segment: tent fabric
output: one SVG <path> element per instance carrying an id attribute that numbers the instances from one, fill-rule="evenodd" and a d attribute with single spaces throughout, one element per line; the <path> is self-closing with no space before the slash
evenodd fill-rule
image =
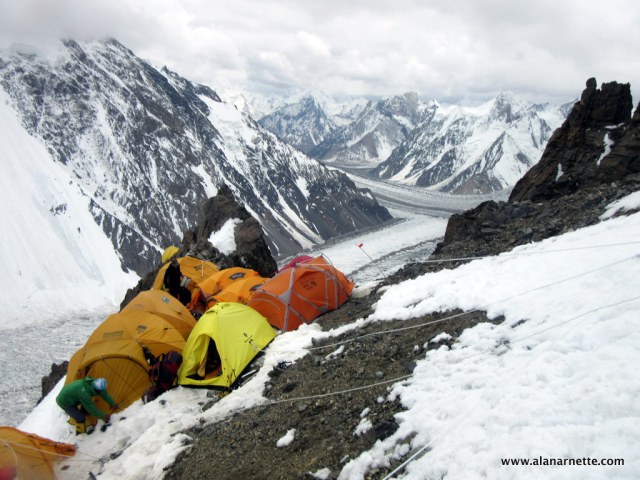
<path id="1" fill-rule="evenodd" d="M 297 329 L 302 323 L 310 323 L 319 316 L 327 312 L 334 310 L 347 301 L 354 287 L 353 282 L 337 269 L 323 256 L 318 256 L 308 261 L 296 264 L 280 272 L 270 279 L 261 287 L 256 290 L 248 304 L 268 319 L 269 323 L 283 332 Z"/>
<path id="2" fill-rule="evenodd" d="M 161 260 L 163 264 L 168 261 L 172 258 L 179 253 L 179 248 L 176 246 L 169 246 L 163 251 L 162 255 Z"/>
<path id="3" fill-rule="evenodd" d="M 196 323 L 195 319 L 187 308 L 176 298 L 161 290 L 149 290 L 138 293 L 121 311 L 121 313 L 133 311 L 145 311 L 161 317 L 171 324 L 183 337 L 185 341 Z"/>
<path id="4" fill-rule="evenodd" d="M 76 452 L 76 446 L 69 444 L 55 441 L 33 434 L 28 433 L 13 427 L 0 426 L 0 478 L 27 480 L 55 480 L 54 461 L 73 456 Z"/>
<path id="5" fill-rule="evenodd" d="M 247 305 L 252 297 L 254 292 L 267 281 L 267 279 L 259 276 L 252 276 L 235 281 L 211 298 L 209 304 L 212 304 L 211 299 L 215 302 L 235 302 Z"/>
<path id="6" fill-rule="evenodd" d="M 259 276 L 258 272 L 250 269 L 239 267 L 232 267 L 217 271 L 198 284 L 197 288 L 193 290 L 191 302 L 188 307 L 191 311 L 197 314 L 202 314 L 212 305 L 213 297 L 227 287 L 240 280 L 252 277 Z"/>
<path id="7" fill-rule="evenodd" d="M 313 260 L 313 257 L 307 255 L 304 255 L 296 257 L 283 266 L 279 271 L 280 272 L 289 268 L 291 268 L 300 263 L 304 263 Z"/>
<path id="8" fill-rule="evenodd" d="M 188 288 L 193 288 L 206 279 L 218 271 L 220 270 L 214 263 L 194 257 L 188 256 L 178 258 L 182 275 L 183 275 L 191 279 L 191 284 Z M 153 284 L 152 289 L 161 290 L 162 291 L 165 273 L 170 263 L 166 262 L 159 270 Z"/>
<path id="9" fill-rule="evenodd" d="M 233 302 L 223 302 L 215 305 L 200 318 L 188 339 L 183 352 L 183 362 L 178 373 L 178 384 L 182 385 L 230 388 L 242 372 L 258 353 L 275 338 L 276 333 L 263 316 L 248 306 Z M 219 370 L 214 362 L 219 359 Z"/>
<path id="10" fill-rule="evenodd" d="M 108 381 L 108 391 L 122 410 L 141 397 L 144 392 L 151 384 L 148 374 L 149 364 L 144 348 L 151 354 L 156 357 L 171 350 L 181 352 L 185 345 L 185 340 L 181 333 L 162 317 L 146 311 L 132 310 L 111 315 L 92 333 L 85 345 L 72 356 L 68 364 L 66 384 L 89 375 L 95 378 L 103 377 Z M 110 406 L 98 396 L 95 403 L 102 411 L 109 411 Z"/>

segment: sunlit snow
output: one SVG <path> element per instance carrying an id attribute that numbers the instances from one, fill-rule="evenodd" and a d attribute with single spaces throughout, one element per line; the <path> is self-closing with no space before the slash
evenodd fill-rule
<path id="1" fill-rule="evenodd" d="M 235 226 L 242 222 L 239 218 L 234 218 L 226 221 L 222 227 L 218 231 L 212 232 L 208 240 L 210 243 L 222 253 L 228 255 L 234 252 L 236 248 L 234 233 Z"/>
<path id="2" fill-rule="evenodd" d="M 264 366 L 252 380 L 202 413 L 198 404 L 207 391 L 179 387 L 163 395 L 164 402 L 136 403 L 115 417 L 107 435 L 72 437 L 64 416 L 54 403 L 54 391 L 19 427 L 52 438 L 79 443 L 78 462 L 66 462 L 65 478 L 86 478 L 90 470 L 104 479 L 135 478 L 162 478 L 162 470 L 189 443 L 181 431 L 200 422 L 216 422 L 241 409 L 269 403 L 261 394 L 270 369 L 280 361 L 295 361 L 312 345 L 312 338 L 326 338 L 374 321 L 382 331 L 387 319 L 412 318 L 428 312 L 456 309 L 485 309 L 491 317 L 504 316 L 503 324 L 481 324 L 464 332 L 451 348 L 445 346 L 429 351 L 408 380 L 389 386 L 388 395 L 374 401 L 400 401 L 406 410 L 395 417 L 400 429 L 346 464 L 338 478 L 362 480 L 369 469 L 414 457 L 395 478 L 567 478 L 637 478 L 640 473 L 640 407 L 640 380 L 635 371 L 640 359 L 640 331 L 637 320 L 640 297 L 635 287 L 640 266 L 640 245 L 636 237 L 640 227 L 640 213 L 603 221 L 597 225 L 472 262 L 452 270 L 447 269 L 388 287 L 371 315 L 334 331 L 321 332 L 320 321 L 277 337 L 268 348 Z M 526 467 L 501 465 L 504 458 L 622 458 L 625 466 Z M 353 273 L 358 250 L 352 239 L 333 245 L 329 256 L 337 266 Z M 371 236 L 373 259 L 384 258 L 378 251 L 395 250 L 394 225 Z M 611 209 L 639 207 L 636 194 Z M 282 432 L 281 443 L 295 442 L 294 435 Z M 104 462 L 95 460 L 122 451 L 117 458 Z M 328 473 L 322 468 L 316 469 L 319 479 Z M 425 343 L 448 334 L 424 339 Z M 371 260 L 363 257 L 360 268 Z M 363 419 L 360 432 L 368 427 Z M 412 226 L 420 231 L 419 221 Z"/>

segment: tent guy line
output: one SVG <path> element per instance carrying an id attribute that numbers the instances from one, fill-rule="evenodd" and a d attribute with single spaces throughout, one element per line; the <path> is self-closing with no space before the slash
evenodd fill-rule
<path id="1" fill-rule="evenodd" d="M 317 350 L 344 345 L 366 337 L 394 333 L 406 330 L 419 328 L 439 323 L 466 315 L 481 312 L 481 310 L 475 309 L 472 310 L 448 316 L 416 325 L 372 332 L 339 342 L 324 345 L 309 347 L 308 350 Z M 634 259 L 640 257 L 640 253 L 620 260 L 559 280 L 527 290 L 508 297 L 503 298 L 487 305 L 487 307 L 491 307 L 512 299 L 532 293 L 536 291 L 540 290 L 582 277 L 596 272 Z"/>
<path id="2" fill-rule="evenodd" d="M 409 374 L 403 376 L 388 380 L 353 388 L 320 394 L 298 397 L 279 399 L 268 401 L 265 405 L 273 405 L 287 402 L 300 401 L 340 395 L 368 389 L 387 384 L 402 381 L 409 378 L 414 374 Z M 637 296 L 623 300 L 589 310 L 571 318 L 555 324 L 526 336 L 512 341 L 511 344 L 516 343 L 535 336 L 566 324 L 593 313 L 634 301 L 640 299 L 640 296 Z M 460 361 L 477 356 L 484 355 L 495 355 L 495 349 L 491 348 L 457 359 Z"/>
<path id="3" fill-rule="evenodd" d="M 640 299 L 640 296 L 630 298 L 592 309 L 588 311 L 564 321 L 555 324 L 545 329 L 540 330 L 526 336 L 512 340 L 511 344 L 517 343 L 571 322 L 595 312 L 614 307 Z M 404 469 L 410 463 L 422 455 L 438 437 L 434 437 L 426 444 L 418 450 L 386 476 L 382 480 L 389 480 L 397 473 Z M 458 417 L 461 421 L 456 421 L 453 426 L 448 432 L 448 435 L 455 431 L 466 422 L 470 414 L 478 407 L 473 405 Z M 494 354 L 494 350 L 484 350 L 468 356 L 456 359 L 459 362 L 481 355 L 488 354 Z"/>
<path id="4" fill-rule="evenodd" d="M 585 246 L 554 250 L 549 250 L 529 252 L 511 253 L 505 253 L 498 255 L 477 256 L 453 258 L 429 259 L 424 261 L 423 263 L 444 263 L 458 261 L 462 261 L 477 260 L 496 257 L 507 258 L 531 255 L 541 255 L 555 253 L 561 253 L 573 251 L 578 251 L 590 249 L 607 248 L 640 244 L 640 241 L 634 241 L 632 242 L 628 242 L 605 244 Z"/>
<path id="5" fill-rule="evenodd" d="M 408 374 L 403 376 L 383 381 L 343 390 L 313 395 L 272 400 L 265 405 L 274 405 L 282 403 L 314 399 L 345 394 L 368 389 L 405 380 L 411 377 L 413 374 Z"/>

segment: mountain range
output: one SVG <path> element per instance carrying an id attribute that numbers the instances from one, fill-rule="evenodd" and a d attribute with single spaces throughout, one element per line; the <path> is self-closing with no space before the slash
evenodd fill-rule
<path id="1" fill-rule="evenodd" d="M 215 196 L 221 186 L 228 185 L 239 204 L 261 223 L 274 256 L 286 255 L 335 236 L 381 223 L 392 218 L 387 210 L 379 205 L 369 192 L 358 189 L 346 175 L 329 169 L 282 142 L 233 105 L 225 102 L 209 87 L 195 84 L 166 68 L 158 69 L 141 59 L 119 42 L 112 40 L 82 43 L 67 39 L 44 50 L 21 45 L 0 52 L 0 85 L 7 116 L 14 115 L 26 133 L 45 148 L 39 166 L 32 174 L 39 177 L 51 162 L 59 166 L 60 182 L 73 186 L 85 201 L 92 217 L 112 243 L 124 269 L 143 275 L 157 262 L 163 247 L 180 242 L 182 233 L 193 227 L 204 201 Z M 50 216 L 63 215 L 71 199 L 44 200 L 41 206 Z M 20 160 L 18 154 L 12 158 L 3 157 L 3 171 L 19 168 Z"/>
<path id="2" fill-rule="evenodd" d="M 341 167 L 366 169 L 375 178 L 447 192 L 463 194 L 489 193 L 512 187 L 519 178 L 538 161 L 551 134 L 567 116 L 573 102 L 561 105 L 537 104 L 523 101 L 510 92 L 506 92 L 479 106 L 441 105 L 435 100 L 423 101 L 415 91 L 370 102 L 355 111 L 351 121 L 338 123 L 312 94 L 280 107 L 259 119 L 259 123 L 283 140 L 324 163 Z"/>

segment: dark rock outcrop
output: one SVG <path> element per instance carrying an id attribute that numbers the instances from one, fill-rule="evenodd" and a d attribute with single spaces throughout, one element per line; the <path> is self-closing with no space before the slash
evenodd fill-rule
<path id="1" fill-rule="evenodd" d="M 604 83 L 601 89 L 597 89 L 596 80 L 592 78 L 587 81 L 587 86 L 565 122 L 551 137 L 540 160 L 514 187 L 509 199 L 512 203 L 525 200 L 542 201 L 573 193 L 583 186 L 610 182 L 621 179 L 629 173 L 637 173 L 640 169 L 640 140 L 638 139 L 637 112 L 635 125 L 631 122 L 632 100 L 629 84 L 620 84 L 616 82 Z M 615 150 L 620 151 L 615 156 L 610 155 Z"/>
<path id="2" fill-rule="evenodd" d="M 39 400 L 38 399 L 38 404 L 50 393 L 61 379 L 66 376 L 67 373 L 68 361 L 64 361 L 59 364 L 53 363 L 51 366 L 51 370 L 49 374 L 41 378 L 41 396 Z"/>
<path id="3" fill-rule="evenodd" d="M 598 223 L 608 204 L 640 189 L 640 104 L 631 118 L 631 92 L 628 84 L 606 83 L 598 90 L 594 79 L 590 79 L 580 101 L 576 103 L 564 124 L 552 136 L 539 163 L 530 170 L 515 186 L 507 202 L 485 202 L 473 209 L 450 217 L 443 240 L 434 251 L 431 260 L 449 258 L 454 260 L 446 265 L 452 267 L 473 257 L 499 254 L 520 245 L 541 240 Z M 416 276 L 442 267 L 436 263 L 416 263 L 406 266 L 387 281 L 391 283 L 404 276 Z"/>
<path id="4" fill-rule="evenodd" d="M 218 195 L 207 200 L 202 209 L 200 218 L 195 228 L 184 233 L 178 256 L 193 256 L 213 262 L 221 269 L 232 267 L 241 267 L 256 270 L 262 277 L 268 277 L 277 271 L 277 264 L 269 249 L 261 226 L 235 199 L 230 188 L 225 185 L 219 189 Z M 208 241 L 212 233 L 219 231 L 228 220 L 237 220 L 234 229 L 235 250 L 227 254 L 221 252 Z M 151 288 L 158 271 L 162 265 L 158 262 L 155 267 L 142 278 L 134 288 L 128 290 L 121 305 L 121 309 L 140 292 Z"/>
<path id="5" fill-rule="evenodd" d="M 210 199 L 204 205 L 201 217 L 195 229 L 184 232 L 182 248 L 186 253 L 210 260 L 221 268 L 240 267 L 249 268 L 257 271 L 262 277 L 269 277 L 277 271 L 277 264 L 268 247 L 260 224 L 249 214 L 247 210 L 236 202 L 229 187 L 223 186 L 219 191 L 217 196 Z M 235 250 L 227 255 L 217 250 L 209 241 L 211 234 L 221 229 L 226 222 L 235 219 L 240 220 L 234 227 Z"/>

